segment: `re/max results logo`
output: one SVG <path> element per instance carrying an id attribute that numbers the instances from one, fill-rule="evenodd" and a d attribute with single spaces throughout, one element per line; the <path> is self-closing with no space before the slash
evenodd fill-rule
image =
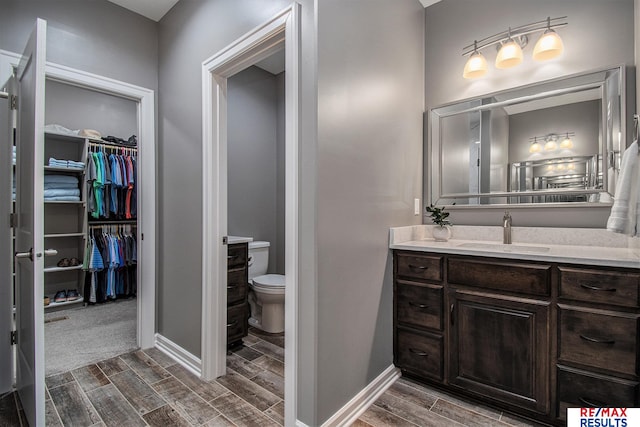
<path id="1" fill-rule="evenodd" d="M 567 427 L 627 427 L 640 426 L 640 408 L 567 408 Z"/>

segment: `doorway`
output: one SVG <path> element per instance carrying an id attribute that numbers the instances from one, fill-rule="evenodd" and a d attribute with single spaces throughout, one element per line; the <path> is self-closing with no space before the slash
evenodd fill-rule
<path id="1" fill-rule="evenodd" d="M 298 203 L 299 156 L 300 62 L 300 6 L 296 2 L 265 24 L 248 33 L 203 63 L 203 234 L 202 262 L 203 266 L 202 377 L 207 380 L 224 375 L 226 371 L 226 276 L 227 254 L 225 244 L 228 233 L 227 202 L 227 79 L 284 48 L 285 60 L 285 257 L 285 425 L 294 424 L 296 419 L 296 378 L 297 356 L 296 337 L 297 333 L 298 239 L 299 210 Z"/>

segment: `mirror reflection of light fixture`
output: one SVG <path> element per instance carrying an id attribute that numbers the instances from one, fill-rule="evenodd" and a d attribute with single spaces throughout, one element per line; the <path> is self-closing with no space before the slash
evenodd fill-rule
<path id="1" fill-rule="evenodd" d="M 569 149 L 573 148 L 573 143 L 568 132 L 567 131 L 565 138 L 560 142 L 559 147 L 562 149 Z"/>
<path id="2" fill-rule="evenodd" d="M 482 54 L 478 52 L 477 48 L 474 48 L 474 51 L 466 62 L 463 73 L 463 77 L 466 79 L 470 79 L 482 77 L 486 74 L 488 68 L 486 59 Z M 474 41 L 474 45 L 477 46 L 477 41 Z"/>
<path id="3" fill-rule="evenodd" d="M 539 153 L 542 149 L 542 148 L 539 142 L 538 144 L 537 137 L 534 137 L 534 142 L 530 145 L 529 150 L 530 153 Z"/>
<path id="4" fill-rule="evenodd" d="M 486 60 L 480 51 L 490 46 L 496 46 L 498 53 L 495 62 L 496 68 L 503 69 L 513 67 L 523 62 L 523 54 L 522 50 L 528 43 L 528 35 L 540 32 L 544 32 L 535 45 L 533 55 L 534 60 L 542 61 L 556 58 L 563 52 L 564 48 L 562 41 L 554 29 L 568 25 L 565 17 L 549 18 L 545 20 L 524 25 L 506 30 L 480 40 L 475 40 L 473 44 L 464 47 L 462 56 L 469 56 L 464 68 L 463 77 L 467 79 L 472 79 L 484 76 L 487 71 Z"/>
<path id="5" fill-rule="evenodd" d="M 564 47 L 562 40 L 558 34 L 551 28 L 551 20 L 549 16 L 547 19 L 547 29 L 537 42 L 534 48 L 533 55 L 533 60 L 542 61 L 553 59 L 562 54 Z"/>
<path id="6" fill-rule="evenodd" d="M 511 37 L 511 30 L 509 27 L 508 34 L 508 39 L 499 49 L 495 63 L 496 68 L 501 69 L 511 68 L 520 64 L 523 60 L 523 54 L 522 49 L 518 43 Z"/>

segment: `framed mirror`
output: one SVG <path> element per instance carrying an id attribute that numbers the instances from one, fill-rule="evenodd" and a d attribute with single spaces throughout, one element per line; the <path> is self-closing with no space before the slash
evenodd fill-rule
<path id="1" fill-rule="evenodd" d="M 625 66 L 556 79 L 457 102 L 432 109 L 429 113 L 429 159 L 425 169 L 430 171 L 427 187 L 427 200 L 434 204 L 482 206 L 507 205 L 536 205 L 588 203 L 608 204 L 612 202 L 621 154 L 626 146 L 625 125 Z"/>

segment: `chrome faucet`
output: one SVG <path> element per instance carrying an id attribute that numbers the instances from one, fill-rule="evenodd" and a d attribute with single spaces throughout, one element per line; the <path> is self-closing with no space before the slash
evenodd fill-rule
<path id="1" fill-rule="evenodd" d="M 509 212 L 510 211 L 505 211 L 505 213 L 503 219 L 503 244 L 511 244 L 512 242 L 511 232 L 512 218 Z"/>

